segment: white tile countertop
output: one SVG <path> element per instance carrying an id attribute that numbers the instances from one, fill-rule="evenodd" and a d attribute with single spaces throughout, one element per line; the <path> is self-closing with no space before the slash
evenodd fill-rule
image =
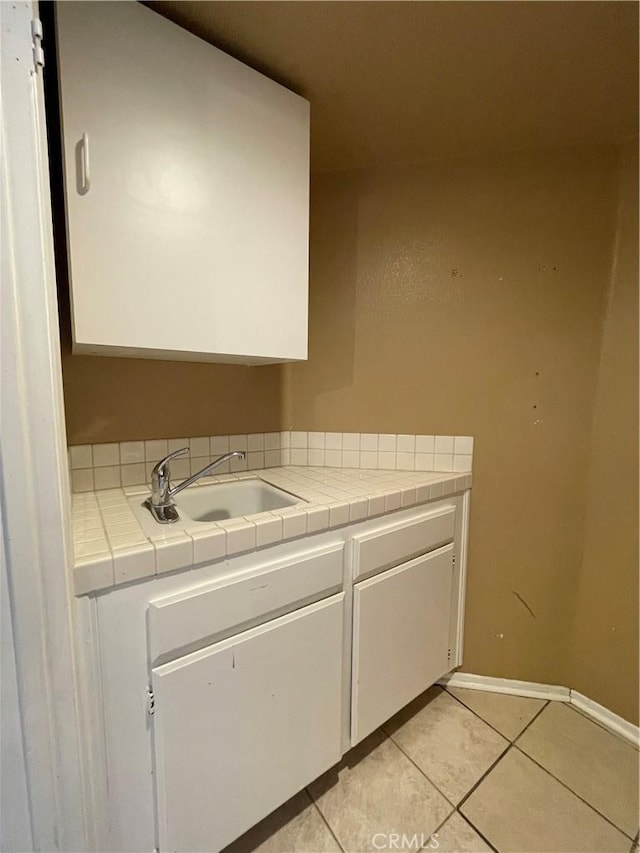
<path id="1" fill-rule="evenodd" d="M 149 492 L 148 487 L 134 486 L 72 495 L 72 519 L 74 554 L 74 589 L 77 596 L 232 556 L 417 505 L 471 488 L 471 474 L 311 467 L 279 467 L 203 479 L 191 489 L 197 489 L 201 485 L 258 477 L 303 499 L 305 503 L 244 517 L 209 523 L 193 522 L 191 526 L 158 525 L 157 533 L 147 535 L 134 515 L 130 499 L 138 495 L 142 501 Z"/>

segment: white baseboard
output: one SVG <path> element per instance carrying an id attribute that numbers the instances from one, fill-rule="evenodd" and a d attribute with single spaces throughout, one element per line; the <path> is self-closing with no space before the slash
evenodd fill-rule
<path id="1" fill-rule="evenodd" d="M 570 702 L 580 711 L 602 725 L 602 726 L 624 738 L 636 746 L 640 748 L 640 732 L 639 727 L 626 720 L 593 700 L 572 689 Z"/>
<path id="2" fill-rule="evenodd" d="M 569 688 L 556 685 L 549 685 L 523 681 L 457 672 L 443 677 L 437 682 L 441 685 L 468 689 L 474 689 L 533 698 L 570 702 L 570 692 Z"/>
<path id="3" fill-rule="evenodd" d="M 437 681 L 440 686 L 480 690 L 518 696 L 568 702 L 580 711 L 607 729 L 640 748 L 640 728 L 631 723 L 608 709 L 576 691 L 559 685 L 551 685 L 458 672 L 453 672 Z"/>

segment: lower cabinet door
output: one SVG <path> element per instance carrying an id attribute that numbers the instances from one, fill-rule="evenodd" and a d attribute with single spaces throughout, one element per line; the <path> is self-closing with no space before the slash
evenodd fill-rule
<path id="1" fill-rule="evenodd" d="M 156 706 L 153 719 L 155 747 L 160 851 L 219 851 L 340 759 L 343 673 L 343 592 L 316 603 L 154 669 L 151 676 Z"/>
<path id="2" fill-rule="evenodd" d="M 449 634 L 453 564 L 453 546 L 449 545 L 354 585 L 352 704 L 351 737 L 354 746 L 448 671 Z"/>

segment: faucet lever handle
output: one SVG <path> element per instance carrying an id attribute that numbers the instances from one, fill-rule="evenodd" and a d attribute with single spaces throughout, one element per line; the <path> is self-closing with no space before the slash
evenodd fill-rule
<path id="1" fill-rule="evenodd" d="M 164 476 L 167 464 L 170 460 L 183 455 L 189 452 L 189 447 L 184 447 L 169 454 L 159 461 L 154 467 L 152 472 L 152 476 Z"/>
<path id="2" fill-rule="evenodd" d="M 170 474 L 168 465 L 169 461 L 188 452 L 189 448 L 185 447 L 177 450 L 169 454 L 159 461 L 154 467 L 151 474 L 151 504 L 155 507 L 161 506 L 163 507 L 170 503 Z"/>

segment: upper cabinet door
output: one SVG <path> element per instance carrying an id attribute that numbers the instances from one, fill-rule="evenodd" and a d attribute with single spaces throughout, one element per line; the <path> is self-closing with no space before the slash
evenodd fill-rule
<path id="1" fill-rule="evenodd" d="M 74 352 L 205 361 L 269 362 L 307 358 L 309 102 L 135 2 L 60 2 L 56 4 Z"/>

